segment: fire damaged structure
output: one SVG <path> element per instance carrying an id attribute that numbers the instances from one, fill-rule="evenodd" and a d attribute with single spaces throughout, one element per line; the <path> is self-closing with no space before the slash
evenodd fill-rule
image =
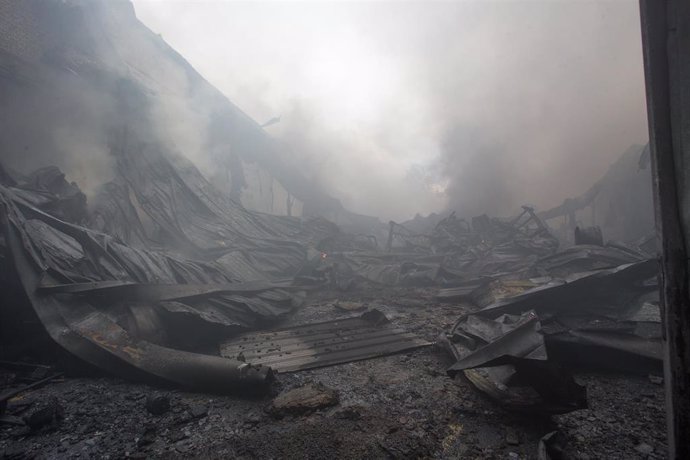
<path id="1" fill-rule="evenodd" d="M 646 205 L 633 210 L 625 187 L 648 200 L 652 185 L 648 166 L 655 147 L 633 147 L 586 193 L 545 212 L 526 205 L 509 217 L 444 215 L 388 224 L 350 212 L 289 161 L 290 154 L 203 78 L 183 58 L 137 20 L 127 1 L 7 2 L 0 3 L 0 36 L 3 155 L 0 164 L 0 280 L 4 294 L 0 311 L 2 390 L 0 397 L 0 452 L 7 457 L 31 455 L 35 440 L 47 454 L 145 456 L 318 457 L 324 448 L 355 457 L 535 457 L 548 460 L 590 445 L 582 433 L 597 433 L 597 417 L 577 415 L 592 410 L 587 394 L 628 384 L 647 392 L 650 406 L 629 409 L 652 424 L 662 417 L 660 382 L 664 357 L 655 238 Z M 79 404 L 110 399 L 98 391 L 111 391 L 118 403 L 104 402 L 111 412 L 138 412 L 132 416 L 75 413 L 69 394 L 80 396 Z M 622 449 L 653 457 L 665 448 L 663 439 L 647 440 L 640 424 Z M 64 427 L 80 418 L 98 421 L 77 436 Z M 127 438 L 103 441 L 120 423 Z M 99 166 L 89 169 L 80 164 L 92 154 Z M 599 408 L 595 407 L 613 418 L 618 407 Z M 94 375 L 107 377 L 85 390 Z M 617 377 L 591 374 L 604 369 Z M 44 390 L 51 397 L 31 399 Z M 481 441 L 498 433 L 498 441 Z"/>

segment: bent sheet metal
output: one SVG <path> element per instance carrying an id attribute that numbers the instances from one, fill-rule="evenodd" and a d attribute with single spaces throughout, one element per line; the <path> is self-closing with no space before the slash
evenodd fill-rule
<path id="1" fill-rule="evenodd" d="M 272 331 L 247 334 L 221 344 L 221 356 L 243 360 L 250 364 L 269 366 L 278 372 L 290 372 L 334 365 L 354 361 L 373 358 L 431 345 L 432 344 L 413 334 L 392 326 L 383 313 L 374 309 L 356 317 L 303 325 Z"/>

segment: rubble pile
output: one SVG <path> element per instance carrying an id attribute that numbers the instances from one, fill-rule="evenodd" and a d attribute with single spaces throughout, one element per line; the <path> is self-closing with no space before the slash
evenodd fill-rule
<path id="1" fill-rule="evenodd" d="M 525 206 L 519 215 L 511 219 L 490 218 L 485 215 L 473 218 L 471 225 L 453 213 L 436 224 L 430 233 L 414 233 L 401 224 L 390 222 L 386 246 L 378 250 L 353 246 L 330 251 L 323 248 L 323 257 L 320 264 L 312 268 L 310 273 L 301 272 L 302 278 L 327 283 L 341 289 L 348 289 L 358 285 L 415 286 L 453 286 L 484 277 L 495 278 L 527 269 L 544 257 L 555 253 L 559 245 L 558 241 L 530 207 Z M 377 241 L 371 236 L 369 241 Z"/>
<path id="2" fill-rule="evenodd" d="M 560 413 L 586 407 L 584 389 L 575 384 L 566 368 L 579 365 L 644 374 L 660 373 L 662 369 L 661 323 L 658 306 L 653 300 L 659 290 L 656 284 L 657 263 L 653 260 L 643 260 L 613 268 L 573 274 L 564 279 L 540 280 L 543 284 L 495 302 L 458 320 L 451 330 L 439 339 L 457 361 L 447 371 L 452 376 L 461 371 L 482 391 L 507 405 Z"/>
<path id="3" fill-rule="evenodd" d="M 385 247 L 374 235 L 347 233 L 324 218 L 281 217 L 252 212 L 217 191 L 191 163 L 152 146 L 138 148 L 135 154 L 119 153 L 117 176 L 101 188 L 92 202 L 54 166 L 24 176 L 3 167 L 0 176 L 1 280 L 9 299 L 0 310 L 8 339 L 50 352 L 79 358 L 80 362 L 131 380 L 217 393 L 276 395 L 276 374 L 291 375 L 404 352 L 402 367 L 409 368 L 411 352 L 437 344 L 453 362 L 433 368 L 419 366 L 421 373 L 472 387 L 502 407 L 517 412 L 552 416 L 588 410 L 588 389 L 572 376 L 582 368 L 655 376 L 661 373 L 661 331 L 656 278 L 657 262 L 639 246 L 604 240 L 599 228 L 576 228 L 578 244 L 562 248 L 547 226 L 529 206 L 511 220 L 479 216 L 468 222 L 451 213 L 428 232 L 416 234 L 392 222 Z M 60 433 L 70 410 L 54 397 L 24 406 L 16 404 L 17 396 L 60 379 L 60 372 L 38 366 L 27 386 L 11 385 L 2 400 L 14 402 L 1 417 L 3 425 L 28 433 Z M 265 426 L 299 418 L 320 417 L 325 411 L 347 414 L 352 391 L 343 396 L 338 385 L 310 382 L 279 394 L 266 407 Z M 184 428 L 184 436 L 161 434 L 154 421 L 177 417 L 169 395 L 156 391 L 140 402 L 152 420 L 133 448 L 145 453 L 172 442 L 179 453 L 187 450 L 193 430 Z M 375 444 L 386 452 L 431 452 L 428 436 L 402 416 L 400 424 L 420 439 L 412 442 L 397 431 Z M 431 294 L 425 299 L 399 297 L 388 306 L 377 295 L 367 302 L 358 296 L 386 289 L 401 293 L 422 289 Z M 563 451 L 561 432 L 541 433 L 533 442 L 542 453 Z M 300 307 L 320 292 L 340 293 L 325 305 L 327 313 Z M 522 430 L 505 434 L 506 450 L 523 449 Z M 377 364 L 366 381 L 353 384 L 379 394 Z M 425 321 L 426 327 L 402 319 L 405 315 Z M 204 420 L 209 409 L 190 408 Z M 357 421 L 367 409 L 357 406 Z"/>
<path id="4" fill-rule="evenodd" d="M 547 361 L 547 348 L 566 354 L 576 344 L 629 352 L 658 363 L 658 327 L 640 332 L 631 318 L 641 307 L 640 299 L 654 297 L 656 265 L 642 251 L 619 243 L 575 245 L 558 252 L 559 241 L 529 206 L 511 220 L 476 216 L 470 224 L 453 213 L 438 222 L 429 234 L 414 234 L 401 225 L 391 222 L 386 247 L 381 249 L 375 236 L 348 234 L 326 220 L 273 216 L 251 212 L 216 190 L 191 163 L 153 145 L 117 149 L 118 176 L 103 186 L 87 210 L 85 195 L 55 167 L 44 168 L 24 177 L 3 168 L 1 178 L 3 272 L 8 289 L 16 298 L 11 308 L 23 305 L 40 329 L 63 349 L 93 365 L 127 377 L 171 382 L 193 388 L 222 391 L 267 389 L 274 374 L 266 362 L 282 363 L 282 355 L 246 361 L 244 353 L 222 352 L 241 332 L 272 327 L 302 303 L 305 289 L 332 287 L 342 290 L 387 286 L 442 286 L 436 298 L 443 301 L 472 301 L 483 310 L 461 319 L 442 341 L 459 361 L 448 372 L 478 373 L 500 359 Z M 338 342 L 341 358 L 319 340 L 304 340 L 306 363 L 337 363 L 359 358 L 357 340 Z M 381 336 L 379 349 L 361 355 L 371 357 L 425 344 L 400 330 L 384 340 L 381 332 L 371 329 L 372 338 Z M 304 326 L 309 330 L 341 328 L 338 322 Z M 515 336 L 532 345 L 511 349 Z M 579 235 L 600 235 L 596 229 L 577 229 Z M 258 344 L 271 339 L 271 334 L 248 339 Z M 371 328 L 353 324 L 358 335 Z M 385 340 L 399 340 L 393 346 L 384 346 Z"/>
<path id="5" fill-rule="evenodd" d="M 6 303 L 8 310 L 22 308 L 22 317 L 33 316 L 34 322 L 61 348 L 91 364 L 123 376 L 173 382 L 194 388 L 226 391 L 245 388 L 262 389 L 271 379 L 270 369 L 220 357 L 207 351 L 221 338 L 276 321 L 300 304 L 302 296 L 285 282 L 304 262 L 307 245 L 323 236 L 323 227 L 294 219 L 255 214 L 218 195 L 193 166 L 179 159 L 174 163 L 156 149 L 143 149 L 135 154 L 118 156 L 121 175 L 103 188 L 90 214 L 86 210 L 86 199 L 75 184 L 67 184 L 57 168 L 46 168 L 16 180 L 9 175 L 0 187 L 3 269 L 15 298 Z M 5 311 L 9 321 L 14 312 Z"/>
<path id="6" fill-rule="evenodd" d="M 138 21 L 131 2 L 77 0 L 58 2 L 30 0 L 11 3 L 12 15 L 0 15 L 9 32 L 0 36 L 4 109 L 0 201 L 0 458 L 69 457 L 136 457 L 323 458 L 324 452 L 356 458 L 533 458 L 557 458 L 564 452 L 578 459 L 644 456 L 652 458 L 664 451 L 661 328 L 652 217 L 649 148 L 634 146 L 587 192 L 541 213 L 525 205 L 513 217 L 461 216 L 455 212 L 384 225 L 377 218 L 350 213 L 319 181 L 309 179 L 292 154 L 206 80 L 159 36 Z M 590 374 L 602 368 L 610 375 Z"/>

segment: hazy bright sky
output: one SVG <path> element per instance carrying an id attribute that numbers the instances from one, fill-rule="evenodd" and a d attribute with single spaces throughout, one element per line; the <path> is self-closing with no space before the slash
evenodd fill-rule
<path id="1" fill-rule="evenodd" d="M 261 123 L 277 115 L 283 119 L 266 130 L 292 147 L 295 160 L 304 164 L 308 174 L 321 182 L 352 211 L 397 219 L 443 209 L 449 204 L 463 206 L 471 199 L 487 212 L 509 214 L 526 201 L 545 208 L 586 190 L 630 144 L 646 142 L 647 136 L 637 0 L 594 2 L 585 1 L 363 2 L 164 1 L 134 0 L 137 17 L 184 56 L 198 71 L 249 115 Z M 456 196 L 448 198 L 443 191 L 448 185 Z M 496 193 L 488 193 L 494 183 L 500 183 Z"/>

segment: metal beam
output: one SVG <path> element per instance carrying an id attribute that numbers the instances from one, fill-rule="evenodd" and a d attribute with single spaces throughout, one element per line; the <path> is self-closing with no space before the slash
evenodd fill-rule
<path id="1" fill-rule="evenodd" d="M 661 252 L 661 295 L 664 326 L 665 360 L 665 375 L 667 402 L 669 458 L 684 459 L 690 458 L 690 444 L 687 435 L 690 431 L 690 310 L 688 250 L 690 235 L 690 4 L 687 0 L 640 0 L 641 24 L 646 86 L 656 220 Z"/>

